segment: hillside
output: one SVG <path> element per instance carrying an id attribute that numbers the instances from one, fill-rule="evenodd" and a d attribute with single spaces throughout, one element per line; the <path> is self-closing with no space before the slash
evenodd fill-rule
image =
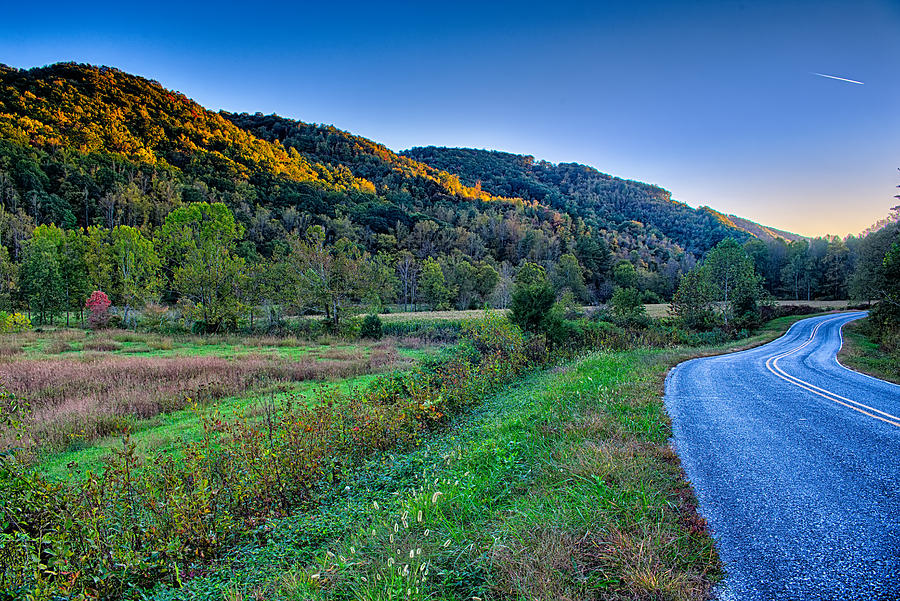
<path id="1" fill-rule="evenodd" d="M 310 124 L 273 115 L 216 113 L 156 82 L 111 68 L 64 63 L 24 71 L 0 65 L 0 237 L 15 260 L 34 226 L 52 222 L 65 228 L 128 225 L 152 235 L 170 211 L 182 204 L 202 200 L 224 202 L 245 229 L 241 252 L 248 258 L 269 256 L 286 245 L 289 234 L 322 224 L 329 242 L 343 237 L 372 254 L 383 254 L 390 262 L 406 251 L 417 259 L 436 258 L 450 279 L 460 264 L 488 264 L 502 273 L 510 273 L 525 260 L 553 267 L 564 254 L 575 254 L 592 297 L 603 298 L 609 291 L 610 268 L 616 260 L 628 260 L 636 266 L 643 288 L 664 296 L 670 294 L 679 274 L 725 236 L 745 240 L 751 235 L 728 218 L 708 208 L 695 209 L 673 201 L 668 191 L 656 186 L 617 178 L 579 164 L 555 165 L 526 156 L 466 149 L 418 148 L 399 154 L 377 143 L 330 126 Z"/>
<path id="2" fill-rule="evenodd" d="M 458 148 L 425 147 L 409 149 L 404 154 L 435 167 L 457 173 L 463 182 L 469 185 L 481 184 L 482 189 L 497 194 L 535 200 L 566 211 L 581 218 L 614 227 L 636 221 L 675 241 L 691 252 L 703 253 L 727 236 L 743 240 L 750 236 L 724 216 L 706 207 L 695 209 L 672 199 L 670 192 L 657 186 L 623 179 L 602 173 L 591 167 L 574 163 L 555 164 L 525 155 L 517 155 L 503 152 Z"/>
<path id="3" fill-rule="evenodd" d="M 733 215 L 727 215 L 728 219 L 732 221 L 736 226 L 746 231 L 755 237 L 765 242 L 769 242 L 780 239 L 790 242 L 806 239 L 806 237 L 772 227 L 762 225 L 744 218 Z"/>

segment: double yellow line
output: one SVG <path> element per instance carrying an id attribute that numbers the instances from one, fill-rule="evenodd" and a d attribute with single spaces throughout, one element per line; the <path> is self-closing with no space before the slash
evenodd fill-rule
<path id="1" fill-rule="evenodd" d="M 821 322 L 813 329 L 808 340 L 803 344 L 791 350 L 769 358 L 766 362 L 767 369 L 776 376 L 794 385 L 835 403 L 854 410 L 873 418 L 900 428 L 900 417 L 895 416 L 821 388 L 787 373 L 777 365 L 779 360 L 794 354 L 812 344 L 818 331 L 823 325 L 837 321 L 844 318 L 840 317 Z"/>

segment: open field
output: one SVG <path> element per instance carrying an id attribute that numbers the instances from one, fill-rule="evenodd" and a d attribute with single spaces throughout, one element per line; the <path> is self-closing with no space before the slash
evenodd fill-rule
<path id="1" fill-rule="evenodd" d="M 489 311 L 485 310 L 455 310 L 453 311 L 428 311 L 408 312 L 386 313 L 378 315 L 384 323 L 392 323 L 422 320 L 441 321 L 457 321 L 467 319 L 474 319 L 482 317 Z M 504 309 L 490 310 L 504 315 L 508 311 Z"/>
<path id="2" fill-rule="evenodd" d="M 428 311 L 385 313 L 378 315 L 384 323 L 411 322 L 420 321 L 451 322 L 482 317 L 487 311 L 483 310 L 456 310 L 454 311 Z M 808 306 L 823 310 L 839 310 L 846 309 L 852 302 L 844 300 L 836 301 L 823 301 L 815 300 L 811 301 L 797 300 L 776 300 L 775 304 L 781 306 Z M 646 304 L 645 308 L 649 316 L 656 318 L 669 316 L 670 303 L 660 303 L 658 304 Z M 583 309 L 588 312 L 602 308 L 602 306 L 587 306 Z M 503 314 L 507 313 L 508 309 L 497 309 L 491 310 Z"/>
<path id="3" fill-rule="evenodd" d="M 63 329 L 2 336 L 0 340 L 0 380 L 9 392 L 27 402 L 27 418 L 20 428 L 0 432 L 2 446 L 40 450 L 43 460 L 58 464 L 60 457 L 83 464 L 86 457 L 97 458 L 124 432 L 134 433 L 145 448 L 162 447 L 174 439 L 181 440 L 198 426 L 197 408 L 214 406 L 228 415 L 244 408 L 261 395 L 292 393 L 306 395 L 325 382 L 364 385 L 369 375 L 409 367 L 415 359 L 428 354 L 428 349 L 404 347 L 394 340 L 352 343 L 325 340 L 324 344 L 299 341 L 293 338 L 235 337 L 167 337 L 151 334 L 117 331 L 97 333 Z"/>
<path id="4" fill-rule="evenodd" d="M 776 300 L 775 304 L 779 306 L 808 306 L 825 311 L 832 310 L 842 310 L 847 309 L 851 302 L 846 300 L 834 301 L 824 301 L 784 300 Z M 655 318 L 670 316 L 670 306 L 667 302 L 662 304 L 649 304 L 645 305 L 648 315 Z"/>

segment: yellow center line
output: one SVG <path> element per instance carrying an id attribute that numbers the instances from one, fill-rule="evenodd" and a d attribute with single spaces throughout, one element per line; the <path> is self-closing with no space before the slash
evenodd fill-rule
<path id="1" fill-rule="evenodd" d="M 889 424 L 900 427 L 900 417 L 893 415 L 821 388 L 788 373 L 778 366 L 778 360 L 796 353 L 810 345 L 813 341 L 821 326 L 842 319 L 843 317 L 832 319 L 820 322 L 812 331 L 808 340 L 803 344 L 791 350 L 769 358 L 766 362 L 767 369 L 776 376 L 796 386 L 833 402 Z"/>

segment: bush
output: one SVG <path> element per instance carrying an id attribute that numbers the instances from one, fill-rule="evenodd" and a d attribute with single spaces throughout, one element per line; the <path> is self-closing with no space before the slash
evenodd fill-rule
<path id="1" fill-rule="evenodd" d="M 89 324 L 91 328 L 96 329 L 107 327 L 110 319 L 109 310 L 111 303 L 108 297 L 104 292 L 97 290 L 92 293 L 85 303 L 85 307 L 90 311 Z"/>
<path id="2" fill-rule="evenodd" d="M 24 314 L 16 312 L 11 314 L 4 312 L 0 312 L 0 333 L 15 333 L 29 330 L 32 328 L 32 324 L 29 318 Z"/>
<path id="3" fill-rule="evenodd" d="M 635 288 L 621 288 L 616 288 L 610 301 L 611 312 L 618 323 L 628 326 L 641 327 L 645 327 L 650 323 L 644 305 L 644 300 L 640 292 Z"/>
<path id="4" fill-rule="evenodd" d="M 544 322 L 555 302 L 555 294 L 552 287 L 545 281 L 539 281 L 529 284 L 517 284 L 512 295 L 510 310 L 510 320 L 524 330 L 531 332 L 542 332 L 546 329 Z"/>
<path id="5" fill-rule="evenodd" d="M 376 314 L 369 314 L 364 319 L 360 328 L 360 337 L 377 340 L 381 339 L 383 335 L 383 325 L 380 317 Z"/>

